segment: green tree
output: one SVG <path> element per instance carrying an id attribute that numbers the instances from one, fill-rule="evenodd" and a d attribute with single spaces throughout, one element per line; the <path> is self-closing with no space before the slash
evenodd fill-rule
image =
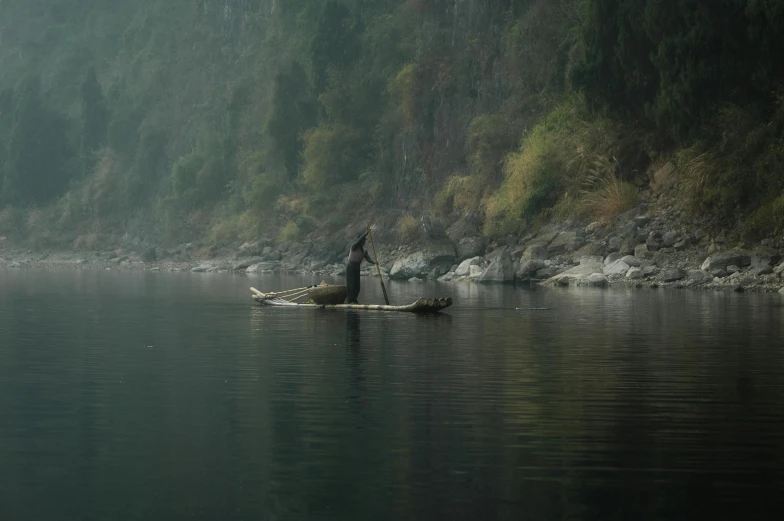
<path id="1" fill-rule="evenodd" d="M 13 110 L 14 94 L 12 89 L 5 89 L 0 92 L 0 144 L 4 144 L 8 142 L 13 122 Z M 4 202 L 3 191 L 6 167 L 7 146 L 0 145 L 0 203 Z"/>
<path id="2" fill-rule="evenodd" d="M 175 197 L 180 206 L 186 209 L 215 202 L 224 195 L 226 185 L 234 176 L 236 167 L 232 164 L 231 157 L 233 149 L 229 140 L 211 136 L 205 144 L 190 154 L 180 157 L 172 169 L 172 186 Z"/>
<path id="3" fill-rule="evenodd" d="M 13 120 L 7 144 L 5 172 L 3 183 L 3 196 L 7 202 L 36 203 L 45 203 L 64 193 L 70 182 L 73 158 L 73 151 L 68 139 L 68 125 L 66 120 L 45 106 L 40 90 L 40 80 L 36 76 L 23 81 L 15 92 Z"/>
<path id="4" fill-rule="evenodd" d="M 110 117 L 102 89 L 96 77 L 95 67 L 91 66 L 88 70 L 81 88 L 81 133 L 80 154 L 86 171 L 94 165 L 93 153 L 107 144 L 107 132 Z"/>
<path id="5" fill-rule="evenodd" d="M 747 104 L 769 99 L 770 91 L 784 79 L 784 67 L 776 57 L 784 50 L 784 31 L 781 27 L 784 11 L 778 2 L 763 0 L 725 0 L 709 3 L 692 0 L 587 0 L 584 22 L 581 27 L 583 56 L 573 71 L 573 79 L 593 100 L 646 121 L 661 132 L 679 140 L 693 136 L 719 105 L 730 102 Z"/>
<path id="6" fill-rule="evenodd" d="M 303 147 L 302 134 L 316 124 L 317 108 L 316 101 L 310 93 L 309 83 L 305 71 L 296 61 L 288 66 L 275 77 L 273 88 L 273 100 L 271 113 L 267 125 L 267 131 L 274 140 L 276 152 L 281 158 L 287 174 L 291 179 L 297 175 L 300 158 Z"/>
<path id="7" fill-rule="evenodd" d="M 585 20 L 581 27 L 584 56 L 573 72 L 575 83 L 582 87 L 591 98 L 603 104 L 611 105 L 636 117 L 643 117 L 645 105 L 654 99 L 658 90 L 657 74 L 651 59 L 653 47 L 643 29 L 643 18 L 647 0 L 587 0 L 585 8 Z"/>
<path id="8" fill-rule="evenodd" d="M 323 92 L 327 86 L 328 72 L 331 68 L 342 69 L 349 65 L 358 58 L 361 49 L 359 37 L 363 29 L 361 22 L 356 18 L 351 16 L 349 9 L 343 4 L 335 0 L 327 0 L 324 4 L 317 22 L 310 49 L 310 54 L 314 86 L 317 93 Z"/>

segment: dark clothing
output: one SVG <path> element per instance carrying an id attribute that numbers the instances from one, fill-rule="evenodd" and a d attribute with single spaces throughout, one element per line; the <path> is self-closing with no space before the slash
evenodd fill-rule
<path id="1" fill-rule="evenodd" d="M 358 248 L 362 247 L 363 249 L 366 239 L 366 238 L 369 232 L 365 230 L 365 232 L 358 236 L 358 237 L 355 242 L 351 244 L 350 248 L 350 252 L 352 252 Z"/>
<path id="2" fill-rule="evenodd" d="M 357 299 L 360 292 L 360 277 L 361 263 L 357 262 L 349 261 L 347 267 L 346 273 L 347 291 L 347 301 L 349 304 L 358 303 Z"/>
<path id="3" fill-rule="evenodd" d="M 376 264 L 364 247 L 365 238 L 368 232 L 363 233 L 356 242 L 352 244 L 349 252 L 347 269 L 346 273 L 347 301 L 350 304 L 358 303 L 357 299 L 360 292 L 360 278 L 361 264 L 363 260 L 367 260 L 370 264 Z"/>
<path id="4" fill-rule="evenodd" d="M 374 264 L 374 260 L 370 257 L 368 252 L 361 245 L 355 249 L 349 252 L 349 261 L 361 263 L 363 259 L 366 260 L 372 264 Z"/>

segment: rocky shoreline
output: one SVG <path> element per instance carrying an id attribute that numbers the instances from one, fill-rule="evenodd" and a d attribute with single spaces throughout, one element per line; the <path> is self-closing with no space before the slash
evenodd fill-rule
<path id="1" fill-rule="evenodd" d="M 592 223 L 586 226 L 563 224 L 551 224 L 523 238 L 509 237 L 506 244 L 491 244 L 485 247 L 482 237 L 465 231 L 466 223 L 458 222 L 446 231 L 447 244 L 422 250 L 399 259 L 392 267 L 390 278 L 425 278 L 448 282 L 506 283 L 563 286 L 571 285 L 694 288 L 740 291 L 784 292 L 784 259 L 781 240 L 768 239 L 748 250 L 741 245 L 729 246 L 725 238 L 720 235 L 713 237 L 702 231 L 698 222 L 692 223 L 694 232 L 672 224 L 681 215 L 671 207 L 661 212 L 648 212 L 645 204 L 615 218 L 613 223 Z M 456 264 L 448 267 L 448 243 L 456 244 Z"/>
<path id="2" fill-rule="evenodd" d="M 570 285 L 693 288 L 739 291 L 784 292 L 784 240 L 769 238 L 751 247 L 740 244 L 730 245 L 722 235 L 711 236 L 695 221 L 686 226 L 677 226 L 679 210 L 671 208 L 656 212 L 642 205 L 608 223 L 595 222 L 585 226 L 570 223 L 548 224 L 535 233 L 522 237 L 509 236 L 505 242 L 489 241 L 482 235 L 479 221 L 472 215 L 456 216 L 447 229 L 428 221 L 416 240 L 402 240 L 387 233 L 377 246 L 384 263 L 384 276 L 391 279 L 412 281 L 435 280 L 445 283 L 461 283 L 566 286 Z M 278 273 L 344 277 L 346 247 L 341 234 L 332 238 L 280 244 L 262 238 L 231 248 L 203 251 L 193 243 L 166 250 L 137 240 L 123 246 L 95 251 L 37 252 L 15 249 L 0 242 L 0 267 L 21 268 L 25 267 L 126 270 L 257 273 Z M 376 276 L 375 267 L 366 265 L 362 274 Z"/>

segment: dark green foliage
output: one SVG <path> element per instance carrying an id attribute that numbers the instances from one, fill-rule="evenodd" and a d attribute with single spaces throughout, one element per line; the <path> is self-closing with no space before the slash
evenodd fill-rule
<path id="1" fill-rule="evenodd" d="M 381 204 L 407 210 L 431 203 L 440 192 L 444 210 L 473 210 L 489 206 L 504 226 L 529 222 L 561 200 L 571 185 L 564 172 L 592 159 L 571 157 L 596 135 L 605 136 L 627 170 L 645 167 L 647 151 L 640 145 L 633 161 L 610 127 L 627 128 L 617 118 L 644 123 L 659 145 L 675 139 L 701 158 L 709 151 L 716 164 L 702 206 L 725 216 L 742 206 L 765 203 L 759 191 L 781 192 L 780 131 L 770 116 L 770 96 L 784 81 L 784 3 L 774 0 L 371 0 L 275 0 L 98 2 L 79 0 L 0 1 L 0 16 L 4 19 L 0 88 L 32 69 L 42 74 L 42 87 L 0 91 L 0 200 L 19 206 L 56 200 L 69 186 L 69 224 L 88 214 L 109 222 L 158 208 L 173 231 L 190 230 L 194 239 L 209 228 L 224 241 L 239 233 L 251 236 L 263 225 L 296 227 L 296 236 L 311 230 L 303 215 L 336 225 L 366 205 Z M 736 123 L 716 122 L 716 111 L 729 105 L 736 116 Z M 595 145 L 593 155 L 607 159 L 609 147 Z M 570 101 L 575 86 L 586 94 Z M 610 107 L 612 118 L 597 117 Z"/>
<path id="2" fill-rule="evenodd" d="M 281 156 L 284 167 L 289 177 L 293 178 L 297 174 L 300 155 L 303 147 L 302 134 L 316 123 L 317 107 L 315 99 L 311 96 L 309 82 L 305 72 L 298 63 L 293 63 L 277 75 L 274 82 L 272 110 L 266 129 L 275 141 L 275 151 Z"/>
<path id="3" fill-rule="evenodd" d="M 135 150 L 139 139 L 138 130 L 144 115 L 143 110 L 133 107 L 121 107 L 113 113 L 107 129 L 107 143 L 111 148 L 119 153 L 131 155 Z"/>
<path id="4" fill-rule="evenodd" d="M 683 173 L 692 207 L 696 212 L 709 213 L 719 219 L 726 225 L 733 225 L 746 214 L 746 208 L 761 208 L 750 225 L 755 234 L 763 235 L 774 231 L 774 221 L 765 222 L 766 211 L 780 207 L 780 199 L 772 207 L 770 203 L 784 192 L 784 96 L 780 96 L 776 104 L 768 106 L 766 111 L 747 109 L 732 105 L 724 106 L 709 122 L 701 139 L 678 155 L 678 163 Z"/>
<path id="5" fill-rule="evenodd" d="M 144 250 L 141 257 L 144 262 L 153 262 L 157 260 L 157 250 L 153 247 L 149 247 Z"/>
<path id="6" fill-rule="evenodd" d="M 81 134 L 80 153 L 86 171 L 94 165 L 93 155 L 95 151 L 107 145 L 107 135 L 109 120 L 109 115 L 102 89 L 97 79 L 94 67 L 90 67 L 81 88 Z"/>
<path id="7" fill-rule="evenodd" d="M 153 206 L 153 200 L 166 198 L 169 186 L 178 207 L 213 206 L 222 199 L 231 199 L 222 207 L 259 212 L 269 210 L 281 194 L 330 213 L 322 193 L 351 194 L 349 207 L 380 196 L 385 186 L 394 186 L 395 199 L 385 198 L 387 204 L 425 196 L 421 187 L 438 183 L 457 168 L 497 169 L 501 157 L 515 146 L 522 120 L 515 113 L 502 118 L 505 137 L 498 142 L 489 128 L 485 144 L 466 143 L 468 124 L 477 116 L 499 110 L 518 89 L 544 89 L 538 78 L 553 78 L 553 73 L 531 74 L 536 81 L 515 82 L 511 54 L 519 57 L 519 70 L 531 70 L 524 62 L 530 57 L 552 62 L 549 52 L 563 23 L 560 11 L 547 10 L 544 0 L 493 0 L 486 2 L 419 1 L 311 0 L 176 3 L 152 0 L 134 4 L 122 2 L 111 10 L 101 3 L 58 0 L 41 7 L 2 3 L 2 15 L 22 21 L 32 19 L 49 28 L 41 41 L 27 25 L 7 35 L 20 46 L 0 55 L 4 65 L 17 55 L 32 56 L 53 71 L 46 82 L 60 82 L 54 101 L 81 131 L 73 136 L 86 163 L 83 194 L 100 194 L 102 219 L 113 208 L 120 213 Z M 529 26 L 550 28 L 542 32 L 522 30 L 513 50 L 500 44 L 501 34 L 531 11 L 537 13 Z M 236 170 L 250 158 L 264 165 Z M 390 88 L 399 75 L 402 82 L 399 96 Z M 95 62 L 105 89 L 98 83 L 94 69 L 84 71 Z M 209 132 L 222 137 L 198 145 Z M 90 162 L 90 157 L 103 157 L 101 165 Z M 60 45 L 67 50 L 59 55 L 52 50 Z M 541 39 L 546 45 L 526 46 Z"/>
<path id="8" fill-rule="evenodd" d="M 159 189 L 167 168 L 168 159 L 165 146 L 168 136 L 164 130 L 153 127 L 147 127 L 141 131 L 139 143 L 131 165 L 128 172 L 124 178 L 123 197 L 126 206 L 133 206 L 144 200 Z"/>
<path id="9" fill-rule="evenodd" d="M 207 204 L 214 203 L 225 195 L 226 186 L 233 178 L 235 174 L 231 159 L 232 147 L 228 140 L 212 137 L 208 142 L 197 150 L 179 159 L 174 165 L 172 172 L 172 186 L 175 198 L 180 206 L 184 208 L 201 207 Z"/>
<path id="10" fill-rule="evenodd" d="M 347 125 L 342 124 L 333 126 L 320 126 L 308 132 L 305 136 L 306 147 L 303 152 L 306 165 L 303 174 L 307 186 L 317 190 L 348 181 L 356 181 L 370 157 L 370 138 L 360 129 Z"/>
<path id="11" fill-rule="evenodd" d="M 39 204 L 48 202 L 65 191 L 69 185 L 73 169 L 74 154 L 68 139 L 69 131 L 67 120 L 47 107 L 41 93 L 39 77 L 32 77 L 23 81 L 16 90 L 13 97 L 13 113 L 10 118 L 10 127 L 6 145 L 2 193 L 4 201 L 26 204 Z M 8 103 L 7 97 L 4 103 Z"/>
<path id="12" fill-rule="evenodd" d="M 321 92 L 326 88 L 328 71 L 332 69 L 342 70 L 356 60 L 360 52 L 359 36 L 363 28 L 360 20 L 352 14 L 344 4 L 335 0 L 328 0 L 323 3 L 322 9 L 318 19 L 310 48 L 310 55 L 314 86 L 317 93 Z"/>
<path id="13" fill-rule="evenodd" d="M 261 153 L 256 153 L 249 156 L 239 165 L 238 178 L 243 187 L 242 192 L 243 203 L 258 215 L 270 215 L 274 209 L 278 198 L 287 186 L 286 180 L 281 179 L 269 171 L 265 155 Z"/>
<path id="14" fill-rule="evenodd" d="M 5 89 L 0 92 L 0 204 L 8 199 L 3 196 L 3 189 L 5 177 L 6 161 L 8 152 L 8 148 L 6 144 L 8 141 L 13 123 L 13 112 L 14 94 L 12 89 Z"/>
<path id="15" fill-rule="evenodd" d="M 784 77 L 784 63 L 781 59 L 781 52 L 784 47 L 784 3 L 778 0 L 749 0 L 746 5 L 746 15 L 748 19 L 748 35 L 759 57 L 758 65 L 754 73 L 753 82 L 763 87 L 779 83 Z"/>
<path id="16" fill-rule="evenodd" d="M 781 3 L 756 0 L 723 0 L 718 2 L 649 0 L 587 0 L 582 35 L 583 57 L 574 71 L 574 79 L 593 99 L 609 105 L 620 111 L 645 120 L 661 132 L 679 140 L 691 137 L 719 105 L 726 102 L 753 103 L 765 98 L 774 87 L 784 79 L 784 69 L 775 57 L 784 51 Z"/>

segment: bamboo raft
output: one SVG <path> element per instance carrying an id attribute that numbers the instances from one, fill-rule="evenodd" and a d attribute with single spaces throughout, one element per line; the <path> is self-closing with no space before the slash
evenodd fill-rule
<path id="1" fill-rule="evenodd" d="M 433 313 L 438 312 L 452 305 L 454 299 L 450 298 L 427 299 L 421 298 L 410 304 L 401 306 L 364 304 L 345 304 L 346 292 L 346 286 L 329 285 L 322 283 L 321 285 L 278 292 L 264 293 L 251 286 L 252 298 L 261 305 L 286 307 L 355 310 L 365 310 L 422 313 Z M 309 299 L 304 302 L 296 302 L 300 299 Z"/>

